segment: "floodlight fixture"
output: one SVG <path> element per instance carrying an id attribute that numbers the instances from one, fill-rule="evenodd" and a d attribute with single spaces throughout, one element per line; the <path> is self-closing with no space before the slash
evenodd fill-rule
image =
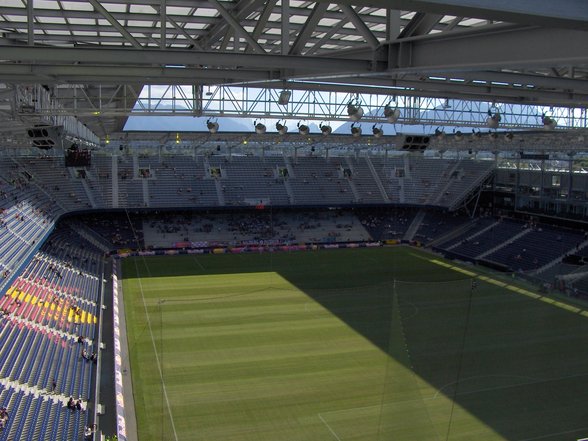
<path id="1" fill-rule="evenodd" d="M 207 124 L 207 128 L 210 133 L 213 134 L 217 133 L 219 129 L 219 125 L 217 121 L 212 121 L 212 119 L 208 119 L 206 123 Z"/>
<path id="2" fill-rule="evenodd" d="M 543 113 L 541 119 L 542 117 L 542 122 L 544 130 L 554 130 L 557 125 L 557 121 L 551 117 Z"/>
<path id="3" fill-rule="evenodd" d="M 351 126 L 351 130 L 350 130 L 353 137 L 360 137 L 362 134 L 362 130 L 360 125 L 356 126 L 356 125 L 355 121 Z"/>
<path id="4" fill-rule="evenodd" d="M 378 127 L 377 126 L 375 123 L 372 127 L 372 132 L 374 136 L 374 137 L 379 138 L 383 136 L 384 134 L 384 132 L 382 126 Z"/>
<path id="5" fill-rule="evenodd" d="M 497 129 L 500 123 L 501 119 L 501 115 L 499 110 L 493 103 L 492 105 L 488 111 L 488 115 L 486 119 L 486 124 L 489 128 L 493 129 Z"/>
<path id="6" fill-rule="evenodd" d="M 301 122 L 300 121 L 297 125 L 299 133 L 302 135 L 308 135 L 309 131 L 309 127 L 306 125 L 305 124 L 301 124 Z"/>
<path id="7" fill-rule="evenodd" d="M 320 123 L 319 127 L 323 136 L 327 136 L 331 134 L 332 132 L 332 127 L 329 125 L 325 125 L 327 124 Z"/>
<path id="8" fill-rule="evenodd" d="M 356 122 L 360 120 L 363 116 L 364 115 L 364 111 L 360 104 L 360 100 L 356 98 L 356 99 L 349 102 L 347 106 L 347 111 L 348 115 L 352 121 Z"/>
<path id="9" fill-rule="evenodd" d="M 254 124 L 255 133 L 260 134 L 265 134 L 267 129 L 265 125 L 263 123 L 255 121 Z"/>
<path id="10" fill-rule="evenodd" d="M 287 133 L 288 132 L 288 128 L 285 124 L 286 122 L 284 119 L 284 123 L 281 123 L 279 120 L 275 125 L 276 129 L 280 135 L 283 135 Z"/>
<path id="11" fill-rule="evenodd" d="M 384 109 L 384 115 L 389 123 L 396 123 L 400 116 L 401 116 L 401 112 L 400 111 L 397 107 L 393 108 L 390 104 L 387 104 Z"/>

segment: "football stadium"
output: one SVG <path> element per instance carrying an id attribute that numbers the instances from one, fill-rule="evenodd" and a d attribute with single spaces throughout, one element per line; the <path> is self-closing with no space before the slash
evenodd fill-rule
<path id="1" fill-rule="evenodd" d="M 0 441 L 579 441 L 588 439 L 588 173 L 588 8 L 579 0 L 500 2 L 460 1 L 348 0 L 339 3 L 293 0 L 3 0 L 0 13 Z"/>

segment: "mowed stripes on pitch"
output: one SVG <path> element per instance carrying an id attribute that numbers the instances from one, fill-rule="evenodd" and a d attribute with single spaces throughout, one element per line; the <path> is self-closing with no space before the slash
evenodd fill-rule
<path id="1" fill-rule="evenodd" d="M 389 357 L 331 313 L 276 273 L 249 273 L 243 274 L 183 277 L 150 279 L 144 293 L 150 304 L 150 312 L 155 336 L 163 335 L 164 380 L 172 402 L 172 412 L 180 439 L 266 440 L 287 439 L 319 439 L 321 434 L 330 436 L 317 415 L 322 412 L 374 404 L 380 397 Z M 154 408 L 146 414 L 159 415 L 161 404 L 155 395 L 150 402 Z M 164 297 L 160 318 L 157 302 Z M 141 440 L 153 436 L 142 433 Z M 148 431 L 154 434 L 158 432 L 155 428 Z M 163 330 L 159 329 L 159 319 L 163 325 Z"/>

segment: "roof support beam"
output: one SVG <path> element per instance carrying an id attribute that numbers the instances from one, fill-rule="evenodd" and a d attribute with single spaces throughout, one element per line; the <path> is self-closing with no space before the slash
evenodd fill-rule
<path id="1" fill-rule="evenodd" d="M 0 59 L 57 65 L 68 63 L 76 63 L 80 60 L 87 60 L 84 65 L 100 69 L 101 66 L 108 65 L 158 66 L 161 71 L 167 70 L 166 65 L 207 66 L 209 70 L 226 68 L 234 71 L 236 66 L 260 70 L 275 69 L 290 69 L 294 71 L 311 72 L 336 72 L 340 73 L 349 72 L 369 72 L 373 65 L 370 60 L 350 59 L 336 59 L 324 57 L 311 57 L 287 55 L 253 54 L 210 52 L 196 52 L 189 50 L 169 50 L 164 51 L 149 49 L 138 50 L 128 49 L 78 48 L 38 47 L 16 46 L 0 46 Z M 375 67 L 384 71 L 385 65 L 381 63 Z M 9 65 L 5 63 L 2 68 Z"/>
<path id="2" fill-rule="evenodd" d="M 124 36 L 126 40 L 130 42 L 132 46 L 138 49 L 142 48 L 141 44 L 115 19 L 112 16 L 100 3 L 98 0 L 88 0 L 89 3 L 114 27 Z"/>
<path id="3" fill-rule="evenodd" d="M 456 84 L 445 82 L 437 84 L 430 82 L 424 82 L 414 79 L 406 80 L 396 80 L 388 78 L 373 79 L 375 78 L 361 79 L 350 77 L 343 77 L 338 79 L 330 80 L 328 84 L 292 81 L 288 81 L 288 88 L 294 90 L 330 91 L 348 93 L 371 93 L 375 94 L 440 98 L 450 98 L 466 100 L 494 101 L 517 104 L 582 107 L 588 98 L 588 93 L 571 94 L 566 92 L 529 91 L 525 96 L 521 96 L 520 92 L 515 89 L 497 86 L 479 86 L 464 84 Z M 276 87 L 276 82 L 256 83 L 255 87 Z"/>
<path id="4" fill-rule="evenodd" d="M 424 12 L 477 18 L 495 21 L 502 21 L 514 23 L 583 30 L 588 30 L 588 11 L 585 0 L 519 0 L 515 1 L 501 0 L 490 1 L 486 0 L 340 0 L 339 3 L 354 5 Z M 329 2 L 332 0 L 316 0 Z"/>
<path id="5" fill-rule="evenodd" d="M 234 29 L 235 33 L 245 39 L 249 45 L 256 53 L 263 53 L 265 52 L 259 43 L 253 39 L 234 17 L 224 7 L 218 0 L 209 0 L 212 5 L 216 8 L 219 13 L 227 22 Z"/>
<path id="6" fill-rule="evenodd" d="M 533 85 L 534 88 L 543 88 L 553 90 L 566 90 L 576 92 L 581 92 L 588 93 L 588 80 L 582 80 L 563 77 L 553 77 L 536 75 L 491 71 L 479 71 L 475 72 L 452 72 L 450 77 L 455 78 L 464 79 L 470 81 L 474 80 L 502 83 L 518 84 L 522 87 L 527 87 L 527 85 Z"/>
<path id="7" fill-rule="evenodd" d="M 324 36 L 310 48 L 305 52 L 305 55 L 312 55 L 321 48 L 324 43 L 328 41 L 331 37 L 341 30 L 346 23 L 349 22 L 347 18 L 341 20 L 338 24 L 334 26 L 327 32 L 326 32 Z"/>
<path id="8" fill-rule="evenodd" d="M 388 45 L 388 60 L 389 72 L 404 73 L 440 73 L 444 72 L 517 68 L 554 66 L 563 66 L 588 63 L 588 39 L 583 31 L 553 29 L 548 32 L 541 28 L 526 28 L 510 25 L 498 25 L 484 30 L 458 32 L 395 40 Z M 366 52 L 365 57 L 370 56 Z"/>
<path id="9" fill-rule="evenodd" d="M 314 7 L 311 14 L 303 26 L 290 50 L 290 55 L 297 55 L 301 54 L 308 40 L 312 34 L 328 7 L 328 3 L 315 3 Z"/>
<path id="10" fill-rule="evenodd" d="M 427 35 L 444 16 L 440 14 L 422 13 L 418 11 L 410 21 L 404 28 L 402 32 L 399 36 L 399 38 L 404 38 L 421 35 Z"/>
<path id="11" fill-rule="evenodd" d="M 448 23 L 446 28 L 442 30 L 444 31 L 442 32 L 447 32 L 451 31 L 456 28 L 459 23 L 465 18 L 463 17 L 456 17 Z"/>
<path id="12" fill-rule="evenodd" d="M 367 43 L 372 49 L 376 49 L 379 45 L 379 41 L 377 39 L 366 25 L 359 15 L 351 6 L 344 4 L 338 4 L 339 7 L 345 15 L 353 24 L 362 37 L 363 36 Z"/>
<path id="13" fill-rule="evenodd" d="M 265 27 L 274 7 L 278 0 L 268 0 L 263 9 L 258 19 L 252 34 L 253 39 L 256 41 L 258 40 L 262 33 L 264 28 Z M 250 52 L 251 50 L 249 46 L 246 46 L 245 52 Z"/>
<path id="14" fill-rule="evenodd" d="M 168 16 L 167 15 L 166 19 L 173 27 L 187 39 L 194 48 L 198 50 L 202 50 L 202 48 L 198 42 L 182 27 L 174 20 Z M 157 8 L 153 8 L 156 9 L 157 11 Z"/>

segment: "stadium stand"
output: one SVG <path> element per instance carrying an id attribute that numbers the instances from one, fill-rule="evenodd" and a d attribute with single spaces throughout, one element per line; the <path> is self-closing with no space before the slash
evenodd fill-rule
<path id="1" fill-rule="evenodd" d="M 377 210 L 378 209 L 363 211 L 358 215 L 362 224 L 370 233 L 373 240 L 401 240 L 409 227 L 417 212 L 415 209 L 407 208 L 389 208 Z"/>
<path id="2" fill-rule="evenodd" d="M 83 359 L 98 351 L 96 341 L 103 254 L 114 250 L 226 246 L 284 243 L 295 244 L 374 241 L 402 241 L 409 233 L 416 242 L 435 245 L 435 249 L 455 258 L 501 265 L 507 270 L 539 276 L 550 283 L 563 274 L 578 273 L 569 286 L 588 293 L 588 276 L 583 275 L 584 268 L 559 262 L 563 256 L 572 252 L 588 257 L 585 232 L 512 219 L 487 216 L 472 218 L 456 209 L 469 195 L 478 190 L 492 171 L 493 162 L 416 157 L 367 157 L 267 156 L 174 156 L 152 157 L 137 154 L 94 158 L 91 168 L 65 168 L 62 157 L 41 157 L 0 160 L 0 267 L 2 274 L 0 349 L 0 407 L 6 407 L 10 415 L 0 439 L 46 440 L 78 440 L 91 415 L 67 407 L 68 397 L 81 400 L 84 410 L 92 398 L 93 362 Z"/>
<path id="3" fill-rule="evenodd" d="M 253 205 L 262 201 L 267 205 L 282 206 L 300 206 L 368 204 L 375 205 L 391 202 L 398 204 L 455 207 L 469 194 L 477 188 L 493 169 L 492 161 L 428 159 L 416 156 L 356 158 L 307 156 L 289 157 L 211 156 L 189 156 L 169 155 L 162 157 L 123 155 L 107 158 L 95 155 L 92 166 L 86 169 L 64 167 L 64 159 L 56 157 L 29 157 L 18 160 L 17 167 L 30 177 L 31 184 L 39 192 L 49 190 L 61 212 L 116 208 L 180 208 Z"/>
<path id="4" fill-rule="evenodd" d="M 88 424 L 89 413 L 85 411 L 91 395 L 92 376 L 96 374 L 92 355 L 99 351 L 95 340 L 98 303 L 100 294 L 101 252 L 83 239 L 68 227 L 61 225 L 33 258 L 0 300 L 1 321 L 0 338 L 0 401 L 7 410 L 9 417 L 0 435 L 0 439 L 17 440 L 76 440 L 82 438 L 84 426 Z"/>
<path id="5" fill-rule="evenodd" d="M 504 264 L 514 270 L 521 271 L 537 270 L 550 262 L 559 258 L 575 248 L 580 242 L 582 238 L 582 233 L 575 231 L 567 231 L 563 229 L 556 229 L 543 225 L 536 225 L 529 229 L 528 233 L 514 240 L 506 242 L 505 245 L 488 255 L 486 259 Z"/>

